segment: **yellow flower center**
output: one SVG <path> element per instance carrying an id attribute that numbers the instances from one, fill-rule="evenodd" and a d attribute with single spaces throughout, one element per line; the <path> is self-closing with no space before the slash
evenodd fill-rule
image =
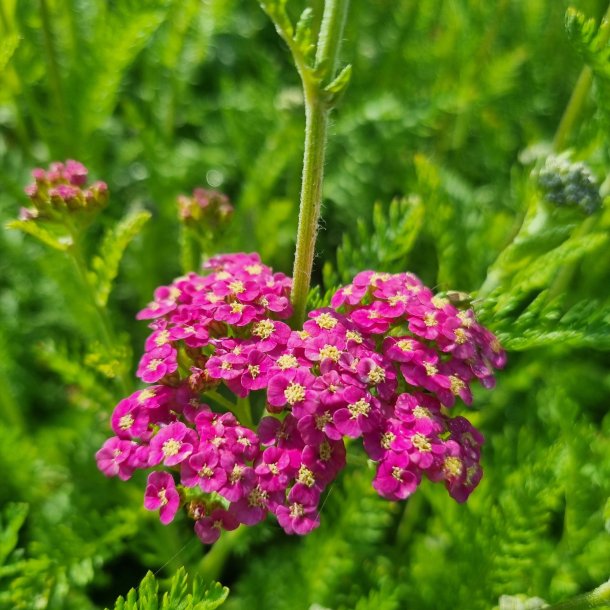
<path id="1" fill-rule="evenodd" d="M 301 483 L 306 486 L 312 488 L 315 484 L 315 477 L 313 472 L 304 465 L 301 465 L 298 473 L 297 480 L 300 484 Z"/>
<path id="2" fill-rule="evenodd" d="M 453 394 L 457 396 L 460 392 L 462 390 L 467 386 L 459 377 L 453 375 L 449 377 L 450 383 L 450 389 Z"/>
<path id="3" fill-rule="evenodd" d="M 250 507 L 264 507 L 266 504 L 268 498 L 268 494 L 257 486 L 256 488 L 249 493 L 248 498 L 248 503 Z"/>
<path id="4" fill-rule="evenodd" d="M 332 456 L 332 449 L 328 441 L 326 440 L 321 443 L 319 449 L 319 453 L 321 461 L 329 461 Z"/>
<path id="5" fill-rule="evenodd" d="M 128 429 L 133 425 L 135 420 L 134 419 L 131 414 L 127 414 L 120 418 L 119 423 L 119 428 L 124 431 Z"/>
<path id="6" fill-rule="evenodd" d="M 430 312 L 425 314 L 424 319 L 424 324 L 428 327 L 435 327 L 438 323 L 436 319 L 436 315 L 434 312 Z"/>
<path id="7" fill-rule="evenodd" d="M 284 395 L 289 405 L 293 405 L 298 402 L 304 400 L 306 393 L 306 389 L 304 386 L 297 383 L 291 382 L 284 391 Z"/>
<path id="8" fill-rule="evenodd" d="M 326 344 L 319 352 L 320 357 L 321 359 L 328 358 L 336 362 L 339 360 L 342 352 L 336 347 L 331 345 Z"/>
<path id="9" fill-rule="evenodd" d="M 149 389 L 143 389 L 138 396 L 137 400 L 139 404 L 143 403 L 147 400 L 154 397 L 156 395 L 155 390 Z"/>
<path id="10" fill-rule="evenodd" d="M 463 471 L 463 466 L 462 462 L 459 458 L 452 456 L 445 458 L 443 465 L 443 470 L 446 476 L 453 478 L 459 477 Z"/>
<path id="11" fill-rule="evenodd" d="M 174 456 L 178 454 L 182 446 L 182 442 L 175 439 L 169 439 L 163 443 L 162 447 L 162 451 L 165 457 L 169 457 Z"/>
<path id="12" fill-rule="evenodd" d="M 244 266 L 245 271 L 249 274 L 252 275 L 258 275 L 262 273 L 263 269 L 261 265 L 257 264 L 251 264 L 253 265 L 248 265 Z"/>
<path id="13" fill-rule="evenodd" d="M 278 358 L 277 362 L 277 366 L 282 370 L 286 370 L 292 368 L 298 367 L 298 362 L 295 356 L 291 354 L 284 354 Z"/>
<path id="14" fill-rule="evenodd" d="M 270 337 L 273 333 L 275 329 L 274 323 L 270 320 L 263 320 L 254 325 L 252 333 L 256 336 L 262 339 L 266 339 Z"/>
<path id="15" fill-rule="evenodd" d="M 167 489 L 163 488 L 157 494 L 161 504 L 161 506 L 165 506 L 168 502 L 168 500 L 166 496 L 166 490 Z"/>
<path id="16" fill-rule="evenodd" d="M 213 476 L 214 472 L 209 466 L 205 465 L 198 471 L 198 476 L 202 478 L 205 477 L 209 478 Z"/>
<path id="17" fill-rule="evenodd" d="M 425 418 L 429 418 L 431 417 L 431 413 L 427 408 L 417 405 L 413 410 L 413 416 L 418 419 Z"/>
<path id="18" fill-rule="evenodd" d="M 159 346 L 163 345 L 169 341 L 169 337 L 170 335 L 169 331 L 165 330 L 162 330 L 157 336 L 154 341 L 157 346 Z"/>
<path id="19" fill-rule="evenodd" d="M 437 296 L 436 296 L 431 299 L 432 304 L 435 308 L 440 309 L 441 309 L 449 304 L 449 300 L 448 299 Z"/>
<path id="20" fill-rule="evenodd" d="M 356 402 L 348 405 L 348 409 L 351 414 L 351 418 L 354 419 L 360 415 L 367 417 L 369 413 L 370 409 L 370 404 L 363 398 Z"/>
<path id="21" fill-rule="evenodd" d="M 258 365 L 248 365 L 248 371 L 253 379 L 255 379 L 260 373 L 260 366 Z"/>
<path id="22" fill-rule="evenodd" d="M 375 365 L 371 370 L 368 375 L 368 382 L 374 385 L 376 385 L 384 381 L 386 377 L 386 372 L 382 367 Z"/>
<path id="23" fill-rule="evenodd" d="M 413 350 L 413 341 L 408 339 L 403 339 L 398 341 L 396 345 L 397 345 L 400 350 L 404 352 L 408 352 Z"/>
<path id="24" fill-rule="evenodd" d="M 229 480 L 231 484 L 234 484 L 238 482 L 242 477 L 243 469 L 244 471 L 243 467 L 236 464 L 231 472 L 229 476 Z"/>
<path id="25" fill-rule="evenodd" d="M 433 364 L 429 362 L 424 362 L 424 367 L 428 376 L 432 376 L 437 374 L 439 372 L 438 371 L 437 367 Z"/>
<path id="26" fill-rule="evenodd" d="M 431 451 L 432 447 L 427 437 L 417 432 L 411 439 L 412 444 L 421 452 L 427 452 Z"/>
<path id="27" fill-rule="evenodd" d="M 352 340 L 358 344 L 360 344 L 363 342 L 363 338 L 361 334 L 356 331 L 347 331 L 346 333 L 346 337 L 348 340 Z"/>
<path id="28" fill-rule="evenodd" d="M 231 313 L 240 313 L 244 310 L 245 306 L 245 305 L 240 303 L 234 302 L 235 303 L 231 303 Z"/>
<path id="29" fill-rule="evenodd" d="M 454 332 L 455 340 L 456 344 L 460 345 L 465 343 L 467 340 L 467 336 L 466 331 L 462 328 L 457 328 Z"/>
<path id="30" fill-rule="evenodd" d="M 318 430 L 323 430 L 324 426 L 332 421 L 332 415 L 327 411 L 320 415 L 316 415 L 314 416 L 316 428 Z"/>
<path id="31" fill-rule="evenodd" d="M 155 370 L 161 365 L 163 361 L 160 359 L 154 359 L 149 362 L 149 363 L 146 368 L 150 371 L 154 371 Z"/>
<path id="32" fill-rule="evenodd" d="M 314 318 L 314 320 L 319 327 L 323 329 L 332 329 L 338 324 L 338 320 L 331 315 L 329 313 L 325 312 Z"/>
<path id="33" fill-rule="evenodd" d="M 395 465 L 392 469 L 392 477 L 401 482 L 402 482 L 403 469 Z"/>
<path id="34" fill-rule="evenodd" d="M 472 318 L 469 316 L 467 312 L 461 311 L 462 312 L 458 312 L 457 316 L 460 320 L 465 328 L 470 328 L 474 322 Z"/>
<path id="35" fill-rule="evenodd" d="M 295 502 L 295 503 L 291 504 L 290 507 L 290 517 L 294 519 L 294 518 L 298 518 L 304 516 L 305 513 L 303 505 L 300 504 Z"/>
<path id="36" fill-rule="evenodd" d="M 382 435 L 380 445 L 385 449 L 390 449 L 391 447 L 392 442 L 396 439 L 396 435 L 391 432 L 387 432 Z"/>

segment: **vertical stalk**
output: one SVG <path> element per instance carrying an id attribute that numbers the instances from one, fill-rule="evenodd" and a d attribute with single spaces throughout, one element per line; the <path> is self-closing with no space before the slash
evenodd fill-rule
<path id="1" fill-rule="evenodd" d="M 561 152 L 565 147 L 571 133 L 572 133 L 586 102 L 589 91 L 593 82 L 593 72 L 589 66 L 585 66 L 581 72 L 562 117 L 553 141 L 553 149 L 557 152 Z M 600 42 L 605 46 L 610 38 L 610 4 L 600 24 L 600 31 L 601 33 Z"/>
<path id="2" fill-rule="evenodd" d="M 299 216 L 291 298 L 294 308 L 293 323 L 296 328 L 303 324 L 305 316 L 307 296 L 309 292 L 321 202 L 324 163 L 327 138 L 328 118 L 333 107 L 328 103 L 320 83 L 334 78 L 337 61 L 349 4 L 349 0 L 326 0 L 318 40 L 315 68 L 323 76 L 317 81 L 307 72 L 299 69 L 303 82 L 306 121 L 303 169 Z"/>
<path id="3" fill-rule="evenodd" d="M 49 66 L 49 75 L 59 115 L 59 120 L 62 126 L 66 127 L 66 113 L 57 54 L 52 32 L 50 12 L 47 4 L 47 0 L 40 0 L 40 11 L 45 48 Z"/>

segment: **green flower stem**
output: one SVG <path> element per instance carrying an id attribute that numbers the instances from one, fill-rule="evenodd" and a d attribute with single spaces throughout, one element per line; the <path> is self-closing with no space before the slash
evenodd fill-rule
<path id="1" fill-rule="evenodd" d="M 112 324 L 109 319 L 107 310 L 98 304 L 94 287 L 91 282 L 89 274 L 89 270 L 85 260 L 77 230 L 67 218 L 65 222 L 72 241 L 72 246 L 66 250 L 74 264 L 88 298 L 96 314 L 100 333 L 100 339 L 107 349 L 109 353 L 113 352 L 119 344 L 114 332 Z M 126 395 L 130 393 L 130 381 L 125 373 L 121 371 L 117 375 L 118 380 L 122 393 Z"/>
<path id="2" fill-rule="evenodd" d="M 320 99 L 315 95 L 311 95 L 309 99 L 306 94 L 306 126 L 305 147 L 301 196 L 295 256 L 293 272 L 293 285 L 291 297 L 294 308 L 293 322 L 295 327 L 300 327 L 305 319 L 307 297 L 309 292 L 318 224 L 320 213 L 324 160 L 327 135 L 328 117 L 328 110 Z"/>
<path id="3" fill-rule="evenodd" d="M 67 133 L 65 104 L 58 62 L 57 55 L 52 33 L 50 12 L 47 4 L 47 0 L 40 0 L 40 12 L 44 41 L 49 67 L 49 75 L 53 92 L 63 127 Z"/>
<path id="4" fill-rule="evenodd" d="M 203 394 L 216 402 L 216 403 L 230 411 L 234 412 L 236 408 L 235 404 L 230 401 L 223 396 L 218 392 L 213 390 L 209 390 Z"/>
<path id="5" fill-rule="evenodd" d="M 241 526 L 233 531 L 222 532 L 222 534 L 200 561 L 198 573 L 203 577 L 204 581 L 217 581 L 220 577 L 224 566 L 230 554 L 246 530 L 246 526 Z"/>
<path id="6" fill-rule="evenodd" d="M 582 71 L 572 92 L 570 99 L 562 117 L 553 141 L 553 147 L 556 152 L 560 152 L 565 148 L 571 134 L 574 129 L 583 110 L 593 81 L 593 72 L 589 66 L 585 66 Z M 607 21 L 610 21 L 610 5 L 609 5 L 600 27 L 601 34 L 600 41 L 604 47 L 610 39 L 610 26 Z"/>
<path id="7" fill-rule="evenodd" d="M 307 297 L 309 292 L 322 195 L 323 172 L 329 115 L 333 107 L 328 102 L 322 84 L 334 78 L 338 54 L 342 38 L 349 0 L 326 0 L 322 22 L 319 34 L 315 68 L 313 72 L 303 65 L 301 55 L 293 53 L 298 70 L 303 82 L 306 121 L 303 169 L 297 239 L 293 272 L 293 285 L 291 297 L 294 308 L 293 323 L 294 327 L 300 327 L 305 319 Z"/>
<path id="8" fill-rule="evenodd" d="M 571 599 L 551 606 L 546 606 L 547 610 L 584 610 L 593 608 L 610 607 L 610 580 L 591 592 L 575 597 Z"/>

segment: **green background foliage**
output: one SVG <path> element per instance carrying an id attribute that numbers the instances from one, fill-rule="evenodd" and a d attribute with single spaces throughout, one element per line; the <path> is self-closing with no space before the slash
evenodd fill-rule
<path id="1" fill-rule="evenodd" d="M 305 539 L 286 537 L 274 522 L 226 536 L 211 553 L 201 546 L 184 516 L 167 528 L 142 508 L 143 476 L 124 484 L 99 474 L 92 456 L 109 434 L 108 416 L 127 385 L 136 388 L 131 354 L 140 354 L 147 327 L 133 318 L 155 289 L 183 272 L 175 197 L 199 185 L 226 191 L 235 205 L 234 223 L 211 246 L 218 251 L 259 251 L 267 263 L 290 274 L 295 239 L 304 124 L 302 95 L 289 53 L 255 0 L 36 0 L 0 1 L 0 222 L 16 219 L 31 167 L 69 158 L 79 159 L 110 186 L 110 202 L 81 244 L 97 290 L 94 306 L 65 256 L 17 230 L 0 230 L 0 608 L 83 610 L 108 607 L 127 608 L 215 608 L 225 597 L 216 579 L 231 589 L 225 608 L 478 610 L 494 607 L 501 595 L 538 596 L 553 602 L 593 588 L 610 576 L 610 393 L 609 205 L 589 217 L 573 209 L 551 207 L 536 186 L 535 173 L 550 150 L 583 65 L 590 66 L 593 85 L 565 139 L 574 159 L 586 161 L 606 192 L 609 163 L 610 68 L 606 29 L 597 27 L 607 7 L 601 0 L 454 0 L 375 0 L 352 3 L 341 58 L 353 66 L 350 85 L 333 117 L 326 161 L 323 215 L 315 265 L 316 301 L 361 270 L 413 271 L 438 289 L 470 292 L 479 315 L 509 349 L 509 363 L 494 392 L 477 391 L 471 419 L 485 433 L 484 480 L 465 506 L 454 503 L 443 490 L 427 484 L 404 504 L 379 499 L 369 484 L 374 474 L 362 451 L 350 446 L 347 470 L 331 489 L 322 509 L 322 526 Z M 309 5 L 319 14 L 321 0 L 288 0 L 287 9 L 293 20 Z M 101 310 L 113 333 L 103 338 Z"/>

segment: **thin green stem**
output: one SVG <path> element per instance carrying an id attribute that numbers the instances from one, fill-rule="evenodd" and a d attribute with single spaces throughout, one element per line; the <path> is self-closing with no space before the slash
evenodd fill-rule
<path id="1" fill-rule="evenodd" d="M 553 148 L 557 153 L 564 149 L 582 111 L 586 101 L 593 79 L 593 74 L 591 69 L 586 65 L 582 71 L 572 92 L 570 99 L 562 117 L 553 141 Z"/>
<path id="2" fill-rule="evenodd" d="M 94 287 L 91 282 L 88 266 L 87 266 L 78 234 L 76 229 L 66 218 L 66 226 L 70 234 L 72 245 L 67 251 L 76 268 L 88 298 L 96 314 L 101 341 L 105 346 L 109 354 L 117 350 L 118 341 L 115 335 L 112 324 L 109 319 L 106 309 L 100 306 L 97 301 Z M 131 383 L 123 371 L 119 371 L 117 377 L 121 390 L 124 394 L 128 394 Z"/>
<path id="3" fill-rule="evenodd" d="M 304 75 L 299 68 L 303 82 L 306 121 L 303 169 L 299 216 L 291 298 L 294 308 L 293 323 L 296 328 L 303 324 L 305 316 L 307 297 L 309 292 L 322 195 L 323 174 L 329 114 L 332 108 L 326 100 L 321 83 L 333 78 L 343 34 L 349 0 L 326 0 L 318 41 L 316 56 L 316 71 L 319 76 L 319 80 Z"/>
<path id="4" fill-rule="evenodd" d="M 202 559 L 199 565 L 199 572 L 205 581 L 214 581 L 219 579 L 226 561 L 238 541 L 246 530 L 246 528 L 242 526 L 233 531 L 223 532 L 220 538 L 210 549 Z"/>
<path id="5" fill-rule="evenodd" d="M 223 407 L 232 412 L 236 411 L 235 410 L 235 404 L 230 401 L 223 396 L 219 392 L 212 390 L 210 390 L 203 393 L 208 397 L 214 401 L 219 405 Z"/>
<path id="6" fill-rule="evenodd" d="M 56 49 L 53 37 L 50 13 L 46 0 L 40 0 L 40 11 L 44 41 L 49 67 L 49 74 L 51 85 L 55 98 L 61 124 L 66 127 L 66 111 L 65 104 Z"/>
<path id="7" fill-rule="evenodd" d="M 313 99 L 306 100 L 306 114 L 305 147 L 301 195 L 294 266 L 293 271 L 293 285 L 291 297 L 294 308 L 293 322 L 296 327 L 300 327 L 305 319 L 306 303 L 311 281 L 311 277 L 321 203 L 323 172 L 328 121 L 328 111 L 323 102 L 312 95 Z"/>
<path id="8" fill-rule="evenodd" d="M 565 148 L 583 110 L 593 81 L 593 72 L 589 66 L 585 66 L 582 70 L 574 88 L 559 125 L 553 141 L 553 148 L 556 152 L 560 152 Z M 600 42 L 602 46 L 606 45 L 610 39 L 610 4 L 600 26 Z"/>
<path id="9" fill-rule="evenodd" d="M 610 580 L 589 593 L 583 594 L 566 601 L 561 602 L 555 605 L 547 606 L 547 610 L 582 610 L 605 607 L 610 607 Z"/>

